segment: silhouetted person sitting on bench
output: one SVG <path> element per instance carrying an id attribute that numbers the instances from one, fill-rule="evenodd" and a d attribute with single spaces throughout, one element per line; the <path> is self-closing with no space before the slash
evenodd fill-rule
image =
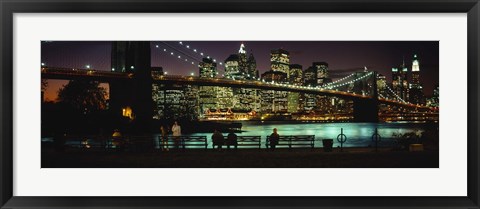
<path id="1" fill-rule="evenodd" d="M 215 130 L 212 136 L 212 140 L 213 146 L 214 149 L 216 145 L 217 147 L 217 149 L 221 150 L 223 143 L 224 145 L 224 138 L 221 132 L 217 130 Z"/>
<path id="2" fill-rule="evenodd" d="M 275 127 L 273 130 L 273 133 L 270 135 L 269 142 L 270 149 L 273 151 L 278 143 L 279 141 L 279 133 L 278 135 L 277 130 Z"/>
<path id="3" fill-rule="evenodd" d="M 236 150 L 237 148 L 237 135 L 232 131 L 231 130 L 227 137 L 226 143 L 227 149 L 230 149 L 230 146 L 233 146 Z"/>

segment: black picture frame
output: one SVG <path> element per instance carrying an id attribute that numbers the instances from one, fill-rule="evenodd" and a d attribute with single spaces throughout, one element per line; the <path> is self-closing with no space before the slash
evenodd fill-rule
<path id="1" fill-rule="evenodd" d="M 1 14 L 1 45 L 0 101 L 1 134 L 0 153 L 0 205 L 4 208 L 154 208 L 306 208 L 464 208 L 479 208 L 479 151 L 478 134 L 480 130 L 478 126 L 479 76 L 479 20 L 480 6 L 478 0 L 410 0 L 406 1 L 394 0 L 336 0 L 258 0 L 254 1 L 242 0 L 223 1 L 219 0 L 143 0 L 139 1 L 131 0 L 93 0 L 89 1 L 73 0 L 0 0 Z M 275 13 L 282 12 L 293 13 L 418 13 L 468 13 L 468 195 L 464 197 L 308 197 L 27 197 L 13 196 L 13 153 L 12 149 L 13 139 L 13 63 L 13 14 L 18 13 L 61 13 L 124 13 L 172 13 L 229 12 L 236 13 L 256 12 Z"/>

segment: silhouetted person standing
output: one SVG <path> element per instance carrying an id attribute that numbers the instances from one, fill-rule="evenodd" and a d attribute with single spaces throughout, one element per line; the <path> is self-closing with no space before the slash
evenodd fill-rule
<path id="1" fill-rule="evenodd" d="M 175 121 L 173 127 L 172 125 L 172 130 L 174 139 L 175 149 L 178 149 L 180 144 L 181 128 L 177 121 Z"/>
<path id="2" fill-rule="evenodd" d="M 161 129 L 161 144 L 160 144 L 162 152 L 163 151 L 169 151 L 168 144 L 168 132 L 166 128 L 162 125 L 160 129 Z"/>
<path id="3" fill-rule="evenodd" d="M 269 141 L 270 145 L 269 143 L 270 148 L 272 151 L 276 149 L 275 148 L 279 141 L 279 137 L 280 137 L 278 133 L 277 134 L 277 129 L 275 128 L 274 127 L 273 132 L 270 136 Z"/>

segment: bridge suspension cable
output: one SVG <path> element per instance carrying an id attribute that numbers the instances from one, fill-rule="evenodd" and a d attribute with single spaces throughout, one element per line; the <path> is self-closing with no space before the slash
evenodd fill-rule
<path id="1" fill-rule="evenodd" d="M 338 83 L 347 79 L 355 75 L 355 73 L 353 73 L 345 77 L 335 81 L 327 84 L 325 87 L 325 88 L 329 88 L 328 87 Z"/>
<path id="2" fill-rule="evenodd" d="M 326 87 L 324 88 L 328 89 L 331 89 L 340 87 L 350 84 L 354 83 L 363 79 L 373 74 L 373 72 L 370 72 L 362 76 L 352 80 L 344 83 L 336 84 Z"/>
<path id="3" fill-rule="evenodd" d="M 186 49 L 202 57 L 202 58 L 205 57 L 210 58 L 214 61 L 212 62 L 217 62 L 217 59 L 205 53 L 200 51 L 193 47 L 188 44 L 185 44 L 181 41 L 180 41 L 177 43 Z M 219 65 L 223 65 L 223 63 L 218 61 Z"/>
<path id="4" fill-rule="evenodd" d="M 383 82 L 391 94 L 400 101 L 404 103 L 409 104 L 409 103 L 405 101 L 398 95 L 387 85 L 385 81 L 383 81 Z"/>
<path id="5" fill-rule="evenodd" d="M 167 47 L 159 47 L 162 45 L 156 44 L 155 43 L 155 48 L 160 50 L 164 52 L 165 53 L 172 55 L 170 56 L 175 56 L 180 60 L 188 63 L 195 66 L 197 62 L 197 67 L 198 65 L 198 63 L 202 61 L 201 60 L 185 53 L 178 49 L 177 49 L 169 44 L 165 43 L 166 42 L 162 42 L 160 43 L 164 45 Z M 166 48 L 170 48 L 170 50 L 168 49 Z"/>

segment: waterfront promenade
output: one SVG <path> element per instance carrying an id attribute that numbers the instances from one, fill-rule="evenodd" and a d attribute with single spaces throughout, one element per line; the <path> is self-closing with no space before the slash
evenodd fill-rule
<path id="1" fill-rule="evenodd" d="M 206 150 L 190 149 L 183 151 L 177 151 L 171 150 L 167 152 L 162 151 L 146 153 L 112 152 L 107 152 L 74 150 L 59 152 L 49 149 L 42 150 L 42 168 L 439 168 L 439 154 L 438 150 L 426 150 L 418 152 L 401 151 L 393 150 L 390 148 L 381 148 L 377 153 L 371 148 L 344 148 L 342 153 L 339 148 L 334 148 L 333 152 L 325 152 L 320 148 L 312 150 L 310 149 L 297 149 L 293 150 L 285 149 L 278 149 L 274 151 L 251 149 L 225 150 L 220 151 L 214 150 Z"/>

